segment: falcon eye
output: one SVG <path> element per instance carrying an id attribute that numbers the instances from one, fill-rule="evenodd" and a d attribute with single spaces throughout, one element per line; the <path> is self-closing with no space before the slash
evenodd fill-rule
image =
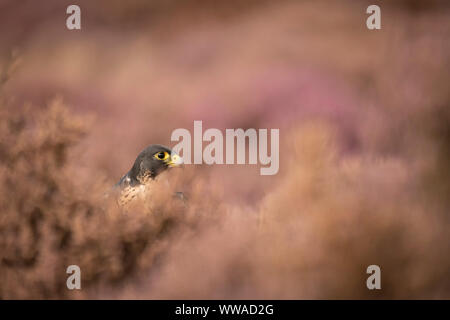
<path id="1" fill-rule="evenodd" d="M 166 160 L 169 156 L 168 152 L 159 152 L 155 154 L 154 157 L 158 159 L 159 160 Z"/>

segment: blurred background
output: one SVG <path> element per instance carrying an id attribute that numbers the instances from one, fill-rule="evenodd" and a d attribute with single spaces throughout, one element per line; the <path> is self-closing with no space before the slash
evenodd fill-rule
<path id="1" fill-rule="evenodd" d="M 0 298 L 70 298 L 201 298 L 342 299 L 450 298 L 449 270 L 450 146 L 449 76 L 450 64 L 450 7 L 447 1 L 404 0 L 386 1 L 143 0 L 73 1 L 49 0 L 45 2 L 0 0 L 1 133 L 0 137 Z M 172 178 L 191 197 L 187 208 L 174 205 L 162 194 L 155 210 L 147 207 L 127 215 L 101 201 L 101 195 L 130 169 L 138 153 L 152 142 L 173 146 L 170 137 L 175 128 L 193 129 L 193 120 L 203 120 L 203 128 L 280 128 L 280 170 L 276 176 L 259 176 L 259 165 L 190 165 Z M 67 291 L 65 268 L 72 263 L 82 267 L 82 291 Z M 382 267 L 382 290 L 368 291 L 366 268 L 373 263 Z M 66 8 L 73 3 L 81 7 L 81 30 L 66 29 Z M 381 7 L 381 30 L 366 29 L 366 8 L 373 3 Z"/>

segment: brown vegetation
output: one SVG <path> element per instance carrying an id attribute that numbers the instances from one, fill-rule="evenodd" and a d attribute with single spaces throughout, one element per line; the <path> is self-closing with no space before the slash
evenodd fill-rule
<path id="1" fill-rule="evenodd" d="M 15 33 L 0 32 L 2 47 L 0 86 L 0 293 L 1 299 L 160 298 L 450 298 L 449 173 L 450 120 L 448 87 L 450 62 L 448 8 L 435 1 L 430 6 L 421 1 L 398 1 L 383 9 L 383 30 L 368 34 L 360 18 L 365 6 L 348 1 L 339 6 L 335 2 L 281 1 L 278 6 L 263 1 L 234 9 L 241 1 L 235 0 L 224 11 L 189 0 L 183 8 L 174 0 L 167 7 L 159 2 L 133 1 L 129 6 L 116 1 L 104 17 L 98 5 L 83 1 L 82 8 L 92 14 L 79 34 L 58 28 L 60 19 L 40 25 L 41 19 L 28 19 L 25 27 L 5 16 L 3 20 Z M 139 151 L 152 142 L 170 145 L 170 131 L 180 127 L 191 128 L 193 120 L 203 120 L 206 127 L 229 128 L 280 128 L 280 173 L 272 177 L 260 177 L 256 166 L 192 166 L 164 173 L 153 195 L 126 212 L 117 207 L 110 187 L 129 169 Z M 382 291 L 366 289 L 366 267 L 372 263 L 382 267 Z M 66 266 L 77 264 L 82 271 L 82 291 L 66 289 Z M 4 58 L 13 46 L 19 46 L 21 63 L 7 63 Z M 53 14 L 51 2 L 33 11 L 36 16 L 50 18 Z M 184 191 L 188 197 L 187 204 L 172 197 L 174 191 Z M 16 14 L 32 12 L 11 2 L 9 6 Z"/>

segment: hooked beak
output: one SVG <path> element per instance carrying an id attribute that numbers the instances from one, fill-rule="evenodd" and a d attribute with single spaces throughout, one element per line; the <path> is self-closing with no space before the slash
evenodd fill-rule
<path id="1" fill-rule="evenodd" d="M 170 157 L 166 163 L 170 166 L 168 167 L 175 167 L 182 166 L 184 162 L 183 163 L 183 158 L 181 157 L 177 154 L 173 152 L 172 153 Z"/>

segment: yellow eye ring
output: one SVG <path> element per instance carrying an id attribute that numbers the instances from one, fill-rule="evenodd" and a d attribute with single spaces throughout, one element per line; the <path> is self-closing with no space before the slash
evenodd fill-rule
<path id="1" fill-rule="evenodd" d="M 170 156 L 168 152 L 162 151 L 157 153 L 153 156 L 157 159 L 160 160 L 167 160 L 169 157 Z"/>

